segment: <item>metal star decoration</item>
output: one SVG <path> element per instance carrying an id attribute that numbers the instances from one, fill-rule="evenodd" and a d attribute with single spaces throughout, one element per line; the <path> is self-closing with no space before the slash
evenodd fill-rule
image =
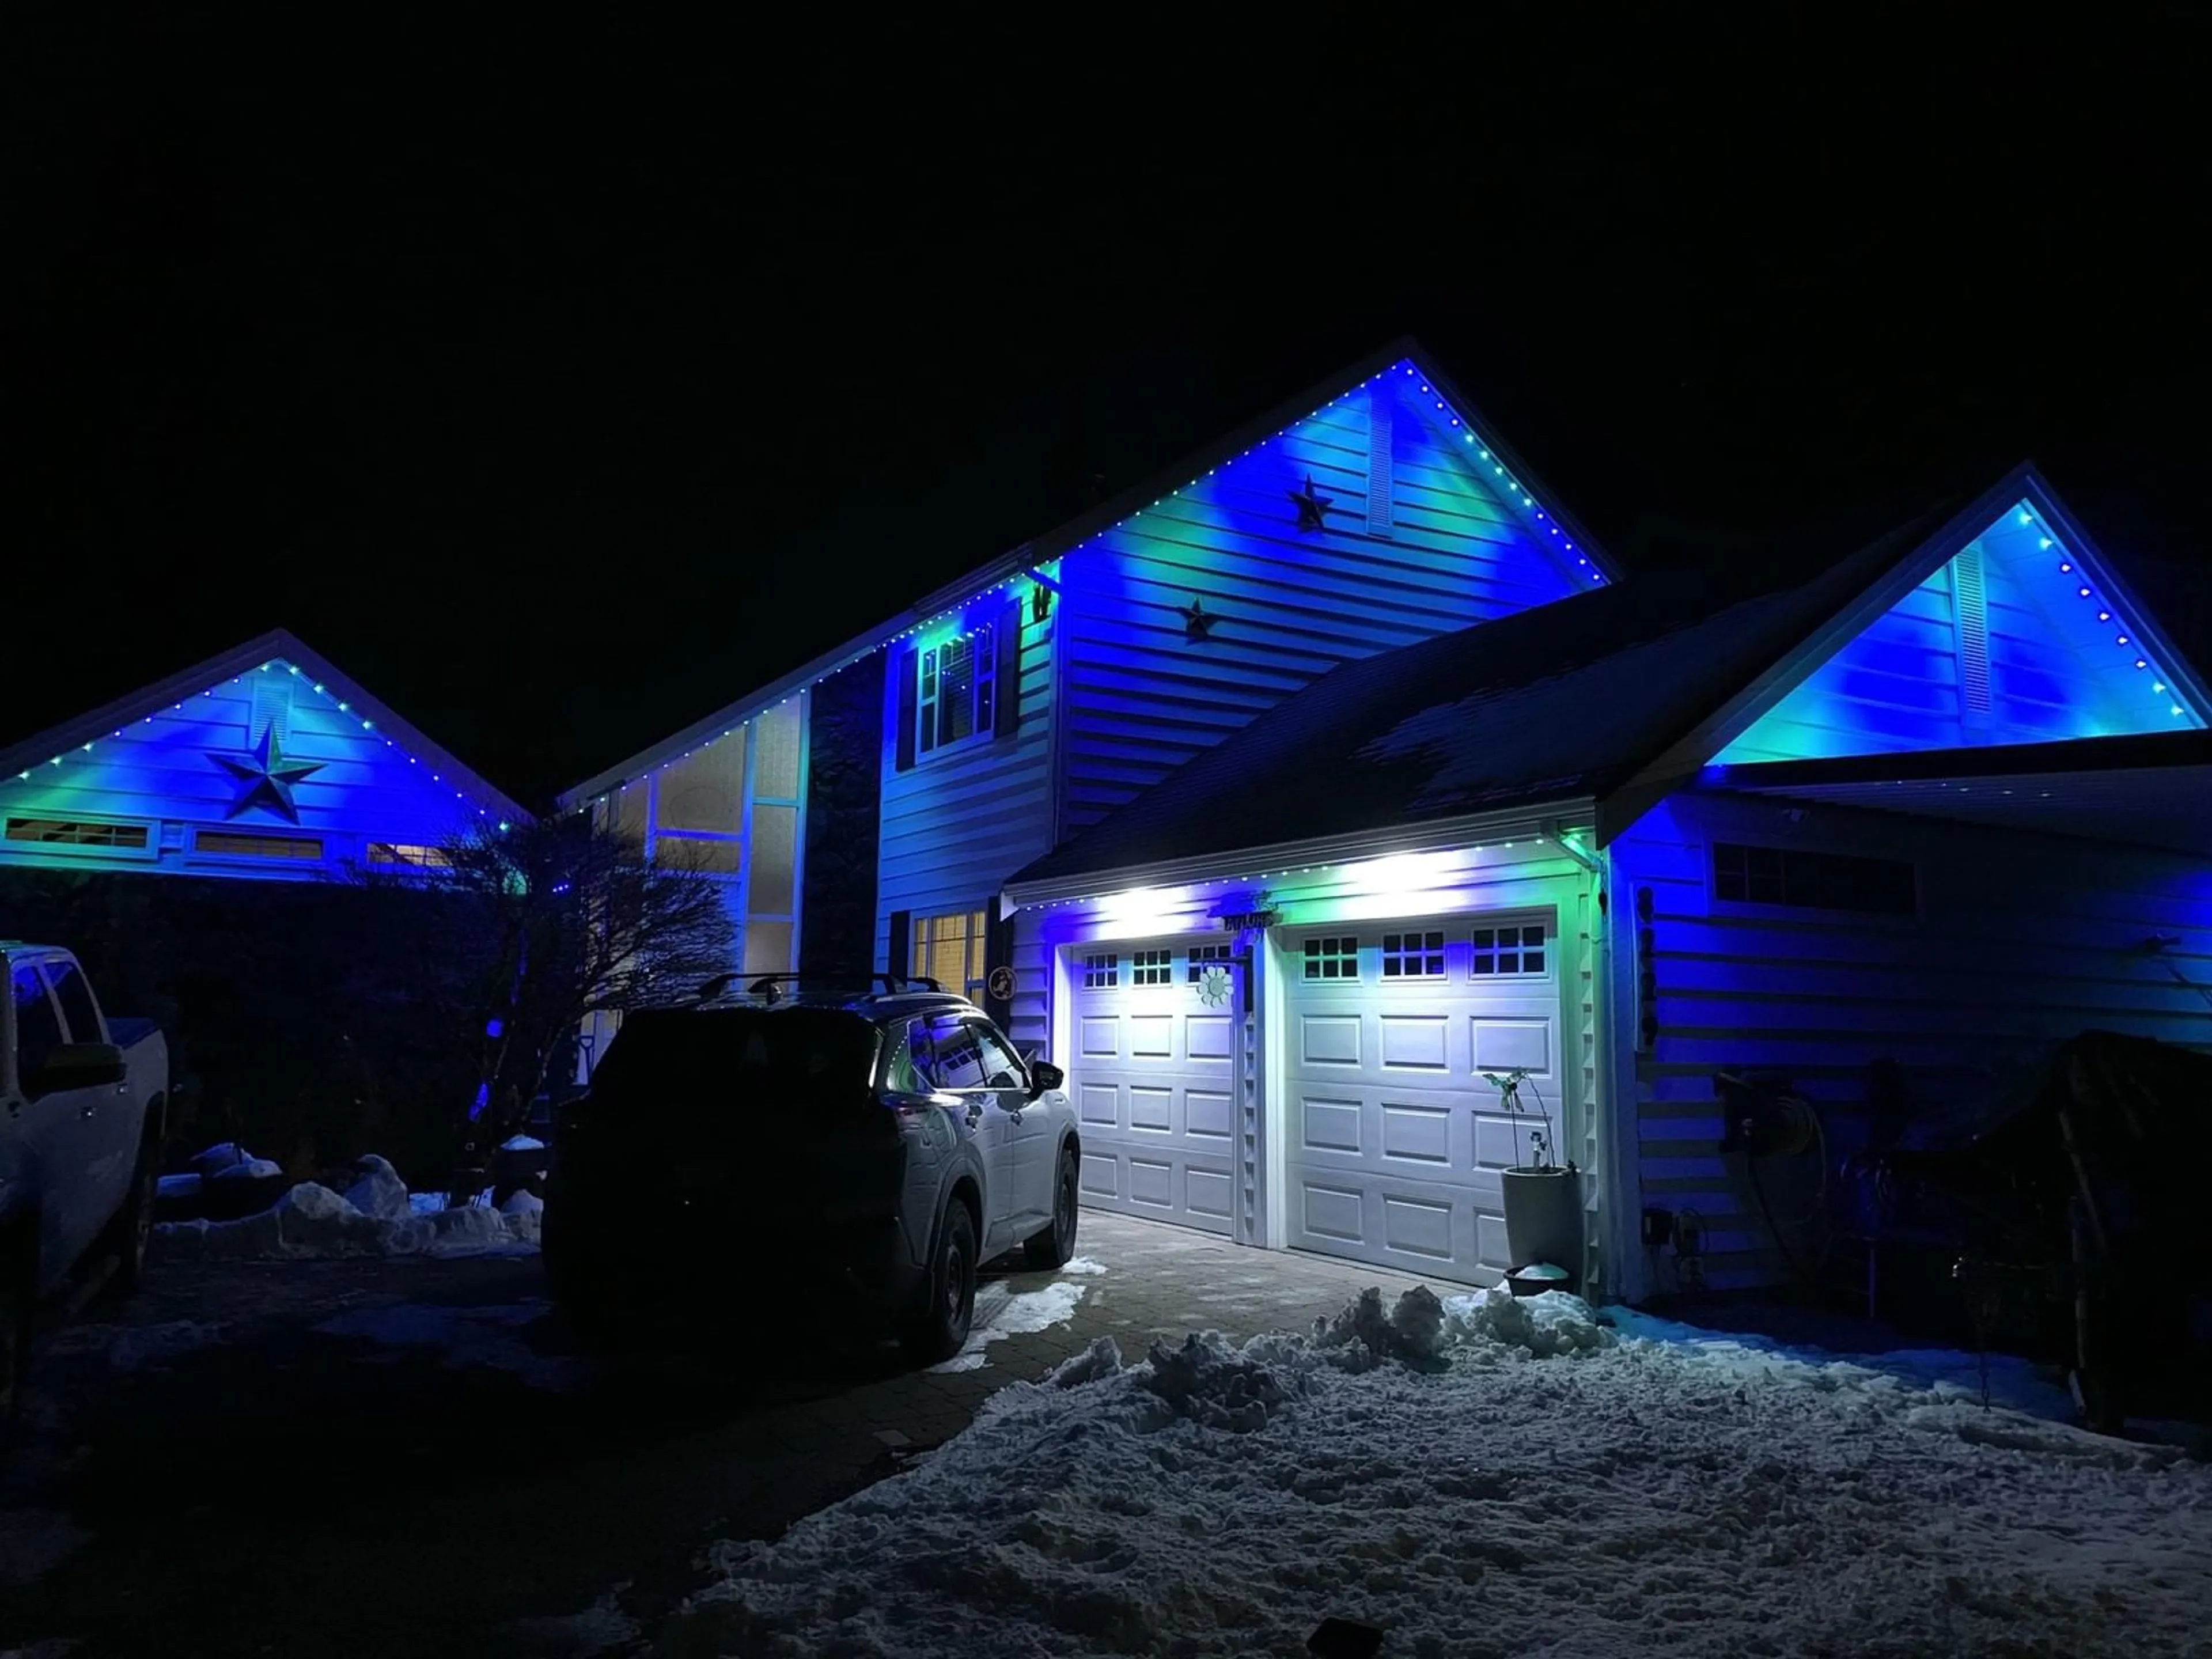
<path id="1" fill-rule="evenodd" d="M 1203 641 L 1210 638 L 1211 629 L 1222 619 L 1217 615 L 1203 611 L 1201 601 L 1194 599 L 1191 605 L 1180 609 L 1185 620 L 1187 641 Z"/>
<path id="2" fill-rule="evenodd" d="M 1287 492 L 1297 508 L 1297 526 L 1301 531 L 1327 529 L 1326 514 L 1334 509 L 1331 499 L 1316 489 L 1310 473 L 1305 479 L 1304 490 Z"/>
<path id="3" fill-rule="evenodd" d="M 244 755 L 210 752 L 208 757 L 244 786 L 225 814 L 233 819 L 256 807 L 261 807 L 297 824 L 300 814 L 292 791 L 295 785 L 323 769 L 323 763 L 290 761 L 284 757 L 273 726 L 265 729 L 259 742 Z"/>

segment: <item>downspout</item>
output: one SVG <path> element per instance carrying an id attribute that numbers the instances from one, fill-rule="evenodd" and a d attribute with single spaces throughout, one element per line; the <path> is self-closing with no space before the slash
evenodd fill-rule
<path id="1" fill-rule="evenodd" d="M 1546 836 L 1584 871 L 1590 889 L 1591 987 L 1595 1041 L 1592 1109 L 1598 1121 L 1585 1130 L 1601 1160 L 1594 1174 L 1598 1184 L 1601 1235 L 1596 1252 L 1595 1290 L 1608 1298 L 1628 1299 L 1637 1290 L 1627 1279 L 1633 1256 L 1626 1246 L 1636 1207 L 1632 1195 L 1637 1173 L 1633 1162 L 1621 1156 L 1616 1065 L 1614 960 L 1611 918 L 1611 856 L 1589 850 L 1574 837 L 1587 831 L 1563 830 L 1555 820 L 1544 825 Z M 1589 1289 L 1593 1276 L 1585 1262 L 1583 1282 Z"/>

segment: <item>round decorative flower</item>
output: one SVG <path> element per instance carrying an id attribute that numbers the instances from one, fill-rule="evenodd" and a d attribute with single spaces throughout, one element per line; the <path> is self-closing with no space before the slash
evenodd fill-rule
<path id="1" fill-rule="evenodd" d="M 1227 969 L 1218 966 L 1209 966 L 1202 970 L 1198 984 L 1198 994 L 1202 1003 L 1210 1007 L 1218 1007 L 1226 1004 L 1230 998 L 1231 981 Z"/>

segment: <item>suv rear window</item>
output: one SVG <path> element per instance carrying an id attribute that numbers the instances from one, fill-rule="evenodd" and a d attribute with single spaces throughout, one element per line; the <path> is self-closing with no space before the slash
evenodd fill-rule
<path id="1" fill-rule="evenodd" d="M 629 1014 L 592 1079 L 592 1093 L 672 1097 L 674 1100 L 709 1101 L 732 1092 L 765 1092 L 782 1100 L 847 1095 L 866 1091 L 872 1084 L 878 1043 L 876 1026 L 854 1012 L 831 1009 L 646 1010 Z"/>

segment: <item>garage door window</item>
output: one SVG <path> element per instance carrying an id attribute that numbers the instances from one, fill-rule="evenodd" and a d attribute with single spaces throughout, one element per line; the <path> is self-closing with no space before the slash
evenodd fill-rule
<path id="1" fill-rule="evenodd" d="M 1100 988 L 1117 986 L 1119 982 L 1119 960 L 1117 952 L 1085 955 L 1083 963 L 1083 984 L 1085 988 Z"/>
<path id="2" fill-rule="evenodd" d="M 1187 967 L 1187 981 L 1192 984 L 1200 983 L 1208 966 L 1222 968 L 1225 972 L 1231 960 L 1231 946 L 1225 943 L 1194 945 L 1189 948 Z"/>
<path id="3" fill-rule="evenodd" d="M 1139 986 L 1170 984 L 1172 978 L 1172 952 L 1166 949 L 1139 950 L 1132 954 L 1132 983 Z"/>
<path id="4" fill-rule="evenodd" d="M 1310 938 L 1304 944 L 1304 979 L 1310 981 L 1357 980 L 1358 976 L 1358 939 L 1352 936 Z"/>
<path id="5" fill-rule="evenodd" d="M 1546 927 L 1539 923 L 1522 926 L 1475 929 L 1473 935 L 1473 973 L 1479 977 L 1541 976 L 1546 971 Z"/>
<path id="6" fill-rule="evenodd" d="M 1381 975 L 1386 980 L 1428 978 L 1439 979 L 1445 975 L 1444 934 L 1439 929 L 1424 932 L 1386 933 L 1382 935 Z"/>

